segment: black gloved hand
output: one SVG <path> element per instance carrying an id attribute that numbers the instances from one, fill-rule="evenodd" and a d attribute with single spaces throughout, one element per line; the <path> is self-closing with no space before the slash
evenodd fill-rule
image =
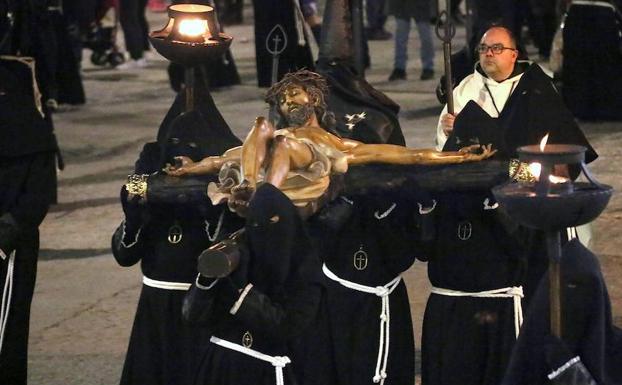
<path id="1" fill-rule="evenodd" d="M 348 198 L 342 197 L 338 197 L 338 198 L 326 205 L 313 219 L 314 222 L 319 224 L 334 232 L 339 231 L 351 216 L 353 211 L 352 202 Z"/>
<path id="2" fill-rule="evenodd" d="M 142 201 L 140 196 L 130 196 L 125 186 L 122 186 L 120 193 L 120 198 L 123 210 L 125 215 L 126 221 L 126 227 L 134 229 L 138 228 L 142 225 L 148 220 L 146 207 Z"/>
<path id="3" fill-rule="evenodd" d="M 11 252 L 15 249 L 16 245 L 16 241 L 19 234 L 19 229 L 18 225 L 14 219 L 13 216 L 8 213 L 0 216 L 0 249 L 6 254 L 7 258 Z"/>

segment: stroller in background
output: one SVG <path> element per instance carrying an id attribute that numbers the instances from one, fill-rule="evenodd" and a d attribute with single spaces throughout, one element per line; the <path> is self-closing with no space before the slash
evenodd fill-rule
<path id="1" fill-rule="evenodd" d="M 100 0 L 98 4 L 95 20 L 83 38 L 83 47 L 93 50 L 92 51 L 90 59 L 93 64 L 99 66 L 109 65 L 115 67 L 121 64 L 125 61 L 124 55 L 120 52 L 116 43 L 117 32 L 119 25 L 119 7 L 118 0 Z"/>

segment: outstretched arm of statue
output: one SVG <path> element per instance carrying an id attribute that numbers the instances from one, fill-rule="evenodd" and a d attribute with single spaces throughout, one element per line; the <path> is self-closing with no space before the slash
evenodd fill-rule
<path id="1" fill-rule="evenodd" d="M 296 137 L 304 137 L 316 143 L 320 143 L 334 148 L 340 151 L 344 152 L 362 144 L 362 142 L 346 138 L 341 138 L 319 127 L 313 126 L 297 128 L 295 132 Z"/>
<path id="2" fill-rule="evenodd" d="M 428 165 L 451 164 L 478 161 L 488 158 L 495 154 L 497 150 L 493 150 L 491 145 L 484 146 L 476 145 L 463 148 L 459 151 L 451 152 L 442 152 L 431 149 L 418 149 L 386 144 L 362 144 L 344 152 L 350 165 L 373 163 L 402 164 L 421 164 Z M 480 153 L 477 152 L 481 149 Z"/>
<path id="3" fill-rule="evenodd" d="M 239 160 L 242 148 L 243 147 L 235 147 L 228 150 L 223 154 L 224 155 L 207 157 L 198 162 L 194 162 L 189 158 L 185 156 L 179 156 L 175 158 L 182 163 L 177 167 L 170 165 L 163 170 L 168 174 L 173 176 L 192 175 L 201 175 L 218 173 L 223 164 L 229 161 L 235 160 Z"/>

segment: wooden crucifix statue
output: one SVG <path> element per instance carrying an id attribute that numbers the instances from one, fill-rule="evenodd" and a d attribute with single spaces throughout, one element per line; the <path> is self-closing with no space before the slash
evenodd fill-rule
<path id="1" fill-rule="evenodd" d="M 442 152 L 431 149 L 418 149 L 386 144 L 366 144 L 355 140 L 342 138 L 330 131 L 335 122 L 332 113 L 328 110 L 325 102 L 328 89 L 325 79 L 318 74 L 305 69 L 288 74 L 268 90 L 266 100 L 270 105 L 276 105 L 279 116 L 275 127 L 262 117 L 257 118 L 242 146 L 230 149 L 221 156 L 208 157 L 196 163 L 185 157 L 180 157 L 181 166 L 167 168 L 166 173 L 176 176 L 220 173 L 222 185 L 218 193 L 212 189 L 212 201 L 216 196 L 228 198 L 230 207 L 246 206 L 259 183 L 269 183 L 279 188 L 298 205 L 309 202 L 323 194 L 328 186 L 330 174 L 345 173 L 350 165 L 358 165 L 371 163 L 440 165 L 479 161 L 490 157 L 496 152 L 489 146 L 471 146 L 452 152 Z M 233 174 L 237 174 L 237 180 L 223 181 Z M 218 195 L 226 189 L 225 195 Z"/>

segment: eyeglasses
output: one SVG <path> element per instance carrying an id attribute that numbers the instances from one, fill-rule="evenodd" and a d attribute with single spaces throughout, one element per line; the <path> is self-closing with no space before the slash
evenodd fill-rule
<path id="1" fill-rule="evenodd" d="M 517 51 L 517 49 L 509 47 L 506 47 L 501 44 L 485 45 L 487 44 L 479 44 L 481 45 L 477 46 L 476 51 L 481 54 L 486 54 L 490 48 L 493 54 L 497 55 L 501 54 L 504 50 L 508 50 Z"/>

